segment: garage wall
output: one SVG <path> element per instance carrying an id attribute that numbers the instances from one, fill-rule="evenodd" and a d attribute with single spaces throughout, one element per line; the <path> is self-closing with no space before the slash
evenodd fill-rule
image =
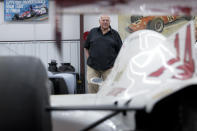
<path id="1" fill-rule="evenodd" d="M 54 22 L 55 12 L 54 13 L 55 8 L 54 1 L 49 1 L 49 17 L 48 21 L 36 22 L 4 22 L 4 3 L 0 1 L 0 55 L 27 55 L 39 57 L 42 61 L 46 68 L 48 67 L 48 63 L 53 59 L 55 59 L 59 65 L 63 62 L 68 62 L 72 64 L 75 68 L 76 72 L 80 72 L 80 64 L 79 60 L 80 56 L 79 48 L 80 44 L 79 40 L 80 38 L 80 19 L 79 15 L 75 14 L 64 14 L 63 17 L 62 35 L 63 43 L 63 57 L 61 58 L 58 53 L 54 45 L 54 26 L 55 26 Z M 99 15 L 84 15 L 84 31 L 90 30 L 91 28 L 99 26 Z M 112 28 L 118 30 L 118 19 L 117 15 L 111 15 L 111 24 Z M 8 40 L 10 42 L 4 42 Z"/>
<path id="2" fill-rule="evenodd" d="M 79 69 L 80 64 L 78 59 L 80 54 L 79 51 L 79 41 L 80 35 L 79 31 L 80 27 L 79 22 L 79 15 L 66 15 L 66 13 L 63 17 L 62 35 L 63 43 L 63 54 L 61 58 L 58 53 L 53 40 L 54 40 L 54 25 L 55 27 L 54 20 L 55 13 L 54 11 L 55 7 L 54 5 L 54 1 L 50 1 L 49 6 L 49 17 L 48 21 L 36 22 L 4 22 L 4 3 L 0 1 L 0 54 L 1 56 L 10 55 L 23 55 L 39 57 L 42 61 L 46 68 L 47 70 L 48 64 L 53 58 L 57 61 L 58 65 L 58 66 L 63 62 L 71 63 L 75 68 L 78 73 L 80 68 Z M 9 41 L 10 42 L 5 42 L 5 41 Z M 43 41 L 40 40 L 45 40 Z"/>
<path id="3" fill-rule="evenodd" d="M 54 40 L 54 21 L 55 11 L 54 13 L 55 8 L 54 1 L 50 1 L 49 4 L 49 18 L 47 21 L 35 22 L 4 22 L 4 3 L 2 2 L 0 2 L 0 41 L 11 41 L 34 40 Z M 63 17 L 63 22 L 64 26 L 62 27 L 63 35 L 63 40 L 70 39 L 79 39 L 80 35 L 79 34 L 79 15 L 66 15 L 66 13 Z"/>
<path id="4" fill-rule="evenodd" d="M 0 56 L 15 56 L 22 55 L 29 56 L 33 56 L 37 57 L 41 59 L 47 70 L 48 66 L 48 63 L 52 62 L 50 61 L 52 60 L 56 60 L 59 67 L 63 62 L 66 63 L 71 63 L 75 68 L 76 72 L 79 72 L 80 66 L 80 61 L 79 57 L 80 53 L 79 52 L 79 48 L 80 42 L 78 41 L 63 41 L 62 44 L 62 51 L 63 49 L 62 57 L 60 57 L 55 46 L 54 42 L 50 41 L 44 41 L 39 42 L 39 41 L 37 42 L 10 42 L 6 43 L 4 42 L 0 42 Z"/>

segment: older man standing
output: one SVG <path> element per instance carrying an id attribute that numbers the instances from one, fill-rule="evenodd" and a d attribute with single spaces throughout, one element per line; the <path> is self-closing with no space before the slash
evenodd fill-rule
<path id="1" fill-rule="evenodd" d="M 88 89 L 88 93 L 97 93 L 98 91 L 98 85 L 92 84 L 91 82 L 91 78 L 97 77 L 101 77 L 104 81 L 105 80 L 108 74 L 109 74 L 117 56 L 122 45 L 122 42 L 118 32 L 111 28 L 110 23 L 110 17 L 107 15 L 102 15 L 99 20 L 100 26 L 92 29 L 91 30 L 87 37 L 87 39 L 84 46 L 85 52 L 85 54 L 87 58 L 87 71 Z"/>

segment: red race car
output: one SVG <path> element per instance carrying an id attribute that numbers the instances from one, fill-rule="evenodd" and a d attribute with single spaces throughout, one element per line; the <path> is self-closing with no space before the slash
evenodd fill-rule
<path id="1" fill-rule="evenodd" d="M 193 18 L 189 16 L 179 17 L 181 16 L 144 16 L 146 17 L 142 16 L 131 16 L 131 23 L 128 27 L 130 33 L 131 31 L 131 33 L 138 30 L 145 29 L 149 29 L 154 30 L 158 32 L 162 32 L 164 27 L 164 25 L 169 24 L 167 23 L 171 23 L 177 20 L 178 19 L 183 19 L 190 20 Z"/>

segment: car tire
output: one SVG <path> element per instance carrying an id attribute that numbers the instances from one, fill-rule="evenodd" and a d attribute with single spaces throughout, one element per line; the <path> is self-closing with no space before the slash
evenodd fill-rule
<path id="1" fill-rule="evenodd" d="M 0 56 L 0 93 L 1 91 L 0 100 L 0 122 L 1 120 L 0 129 L 2 131 L 12 131 L 16 130 L 25 131 L 51 131 L 52 129 L 50 112 L 46 110 L 46 107 L 50 105 L 49 100 L 49 94 L 47 89 L 47 85 L 48 79 L 45 68 L 39 59 L 34 57 L 16 56 Z"/>
<path id="2" fill-rule="evenodd" d="M 150 22 L 148 23 L 147 28 L 151 30 L 153 30 L 160 33 L 162 32 L 164 27 L 164 23 L 162 19 L 161 18 L 157 18 L 155 19 L 154 19 Z"/>

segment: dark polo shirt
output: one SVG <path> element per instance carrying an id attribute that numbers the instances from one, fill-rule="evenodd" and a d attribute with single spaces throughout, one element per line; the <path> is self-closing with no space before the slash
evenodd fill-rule
<path id="1" fill-rule="evenodd" d="M 93 28 L 88 35 L 85 43 L 84 48 L 88 49 L 90 55 L 87 61 L 87 64 L 94 69 L 99 71 L 103 71 L 113 67 L 113 65 L 117 56 L 122 45 L 122 42 L 120 37 L 117 31 L 116 31 L 110 27 L 110 31 L 103 35 L 101 30 L 100 27 L 96 27 L 98 28 Z"/>

